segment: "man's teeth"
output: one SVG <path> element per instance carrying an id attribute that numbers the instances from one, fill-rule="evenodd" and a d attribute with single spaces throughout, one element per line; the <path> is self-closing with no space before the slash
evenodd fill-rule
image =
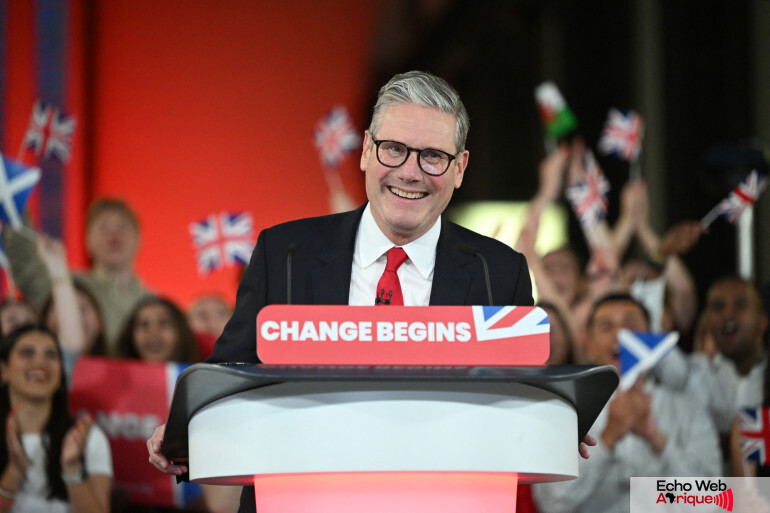
<path id="1" fill-rule="evenodd" d="M 409 192 L 398 189 L 392 186 L 390 189 L 391 192 L 400 197 L 408 199 L 419 199 L 425 196 L 425 193 L 417 192 Z"/>
<path id="2" fill-rule="evenodd" d="M 723 324 L 723 325 L 722 329 L 723 333 L 730 334 L 735 333 L 737 330 L 737 323 L 734 321 L 728 321 Z"/>

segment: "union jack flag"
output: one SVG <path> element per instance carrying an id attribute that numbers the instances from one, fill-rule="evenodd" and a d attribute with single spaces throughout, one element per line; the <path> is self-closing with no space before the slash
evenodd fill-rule
<path id="1" fill-rule="evenodd" d="M 761 465 L 766 464 L 767 460 L 768 447 L 770 444 L 770 408 L 766 406 L 760 406 L 752 408 L 742 408 L 739 414 L 739 426 L 741 437 L 741 451 L 743 459 L 749 461 L 753 461 Z"/>
<path id="2" fill-rule="evenodd" d="M 72 139 L 76 123 L 74 116 L 64 116 L 59 109 L 36 101 L 33 107 L 29 125 L 24 137 L 24 146 L 32 149 L 38 157 L 42 153 L 45 158 L 54 156 L 61 162 L 67 162 L 70 158 Z"/>
<path id="3" fill-rule="evenodd" d="M 197 254 L 198 270 L 201 275 L 208 275 L 214 270 L 238 265 L 245 266 L 248 262 L 255 244 L 254 240 L 253 219 L 251 214 L 246 212 L 231 213 L 226 211 L 218 214 L 212 214 L 200 221 L 191 223 L 189 228 Z"/>
<path id="4" fill-rule="evenodd" d="M 550 321 L 545 311 L 540 308 L 509 306 L 472 306 L 477 341 L 492 340 L 522 336 L 545 334 L 550 333 Z"/>
<path id="5" fill-rule="evenodd" d="M 565 193 L 575 214 L 586 229 L 593 229 L 606 214 L 608 205 L 607 196 L 610 189 L 610 184 L 603 173 L 591 151 L 587 149 L 584 159 L 586 173 L 575 184 L 565 189 Z"/>
<path id="6" fill-rule="evenodd" d="M 757 171 L 753 170 L 744 181 L 737 186 L 726 198 L 721 201 L 717 208 L 722 216 L 726 217 L 729 222 L 734 224 L 743 212 L 745 208 L 754 204 L 758 197 L 767 185 L 766 177 L 760 177 Z"/>
<path id="7" fill-rule="evenodd" d="M 319 151 L 322 163 L 328 168 L 337 168 L 347 155 L 360 147 L 361 139 L 359 134 L 353 126 L 347 111 L 343 106 L 336 106 L 316 124 L 314 135 L 315 145 Z"/>
<path id="8" fill-rule="evenodd" d="M 622 111 L 612 108 L 609 112 L 598 145 L 599 151 L 604 155 L 614 155 L 626 161 L 637 161 L 640 152 L 644 128 L 644 124 L 640 115 L 633 111 Z"/>

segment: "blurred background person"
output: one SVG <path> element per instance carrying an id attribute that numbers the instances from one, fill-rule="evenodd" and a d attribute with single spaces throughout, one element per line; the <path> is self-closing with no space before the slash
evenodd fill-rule
<path id="1" fill-rule="evenodd" d="M 149 362 L 187 362 L 192 363 L 200 361 L 197 341 L 182 310 L 171 300 L 163 297 L 151 296 L 141 300 L 130 315 L 118 340 L 117 357 L 140 359 Z"/>
<path id="2" fill-rule="evenodd" d="M 138 301 L 149 293 L 133 270 L 140 241 L 138 218 L 126 202 L 115 198 L 102 198 L 94 201 L 89 208 L 87 216 L 86 239 L 87 248 L 92 264 L 90 269 L 76 274 L 82 283 L 90 290 L 97 301 L 104 320 L 108 354 L 114 354 L 117 338 L 124 322 Z M 22 294 L 40 309 L 51 294 L 52 285 L 44 266 L 38 257 L 35 243 L 30 239 L 11 230 L 3 230 L 3 236 L 14 280 Z"/>
<path id="3" fill-rule="evenodd" d="M 4 420 L 0 425 L 3 441 L 0 448 L 0 511 L 26 512 L 32 511 L 87 513 L 108 512 L 113 471 L 109 444 L 105 435 L 89 416 L 74 421 L 70 416 L 61 360 L 61 353 L 54 334 L 41 325 L 25 325 L 12 332 L 0 342 L 0 371 L 3 385 L 0 391 L 0 414 Z"/>

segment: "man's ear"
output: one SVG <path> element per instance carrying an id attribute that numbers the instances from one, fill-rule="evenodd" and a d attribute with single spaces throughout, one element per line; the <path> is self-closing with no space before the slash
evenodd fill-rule
<path id="1" fill-rule="evenodd" d="M 469 150 L 465 150 L 456 158 L 457 164 L 457 170 L 455 174 L 454 184 L 454 188 L 457 189 L 461 186 L 462 181 L 464 177 L 464 173 L 469 161 Z"/>
<path id="2" fill-rule="evenodd" d="M 365 172 L 370 158 L 373 145 L 370 132 L 367 129 L 364 133 L 364 137 L 362 145 L 362 152 L 360 160 L 360 169 Z"/>

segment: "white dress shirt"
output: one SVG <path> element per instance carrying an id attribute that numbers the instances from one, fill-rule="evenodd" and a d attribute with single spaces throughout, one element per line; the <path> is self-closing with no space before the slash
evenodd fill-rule
<path id="1" fill-rule="evenodd" d="M 389 249 L 395 246 L 380 230 L 367 204 L 363 213 L 356 236 L 350 286 L 349 305 L 371 306 L 375 304 L 377 284 L 385 269 L 387 259 L 386 254 Z M 423 235 L 414 241 L 402 246 L 408 257 L 406 261 L 398 268 L 397 273 L 401 286 L 405 306 L 425 306 L 429 305 L 436 254 L 436 250 L 441 226 L 439 217 L 433 226 Z"/>

